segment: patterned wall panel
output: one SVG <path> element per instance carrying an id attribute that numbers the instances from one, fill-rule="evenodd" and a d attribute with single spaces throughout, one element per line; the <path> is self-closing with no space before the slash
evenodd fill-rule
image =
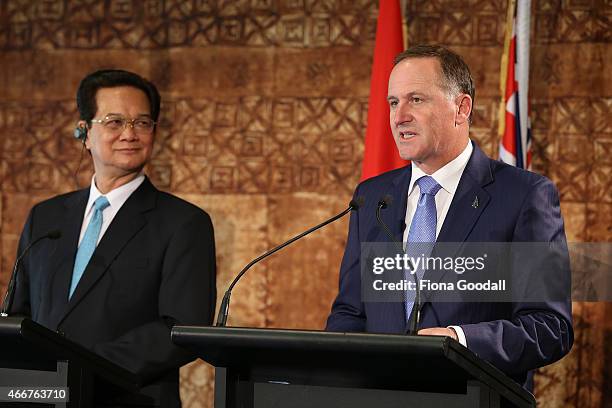
<path id="1" fill-rule="evenodd" d="M 94 69 L 116 67 L 137 71 L 157 83 L 164 100 L 153 160 L 146 170 L 157 185 L 205 208 L 214 220 L 217 244 L 219 296 L 246 262 L 279 242 L 345 208 L 359 177 L 366 121 L 369 79 L 378 1 L 367 0 L 0 0 L 0 286 L 6 286 L 23 222 L 31 205 L 48 197 L 90 183 L 92 164 L 71 135 L 76 118 L 74 95 L 79 79 Z M 531 95 L 534 144 L 534 170 L 551 177 L 558 185 L 570 241 L 612 241 L 612 122 L 611 39 L 612 3 L 608 0 L 544 0 L 533 2 Z M 309 237 L 254 268 L 234 291 L 230 324 L 243 326 L 305 328 L 322 328 L 336 290 L 338 269 L 346 237 L 347 219 Z M 471 67 L 477 88 L 472 136 L 489 155 L 496 156 L 498 143 L 499 71 L 504 38 L 505 0 L 411 0 L 404 2 L 409 43 L 432 42 L 449 45 L 466 57 Z M 575 304 L 576 341 L 571 355 L 559 363 L 541 370 L 536 377 L 536 393 L 542 407 L 601 407 L 610 399 L 612 355 L 610 344 L 609 304 Z M 183 402 L 186 407 L 212 407 L 212 368 L 196 361 L 181 370 Z"/>

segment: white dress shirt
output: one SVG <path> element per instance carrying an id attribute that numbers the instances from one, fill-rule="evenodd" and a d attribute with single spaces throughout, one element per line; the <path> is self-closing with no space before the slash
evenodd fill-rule
<path id="1" fill-rule="evenodd" d="M 112 221 L 122 206 L 136 189 L 141 185 L 145 178 L 144 174 L 142 171 L 135 179 L 123 185 L 112 190 L 106 194 L 102 194 L 97 188 L 95 184 L 95 174 L 92 178 L 89 197 L 86 208 L 79 238 L 79 245 L 81 243 L 90 220 L 93 215 L 93 205 L 96 199 L 103 195 L 106 197 L 110 205 L 103 210 L 103 221 L 97 243 L 97 245 Z"/>
<path id="2" fill-rule="evenodd" d="M 430 175 L 441 187 L 435 197 L 437 215 L 436 234 L 436 239 L 440 232 L 462 175 L 473 151 L 473 147 L 471 141 L 470 140 L 464 150 L 454 159 Z M 404 250 L 405 248 L 412 219 L 415 213 L 420 196 L 420 189 L 416 181 L 423 176 L 428 176 L 423 171 L 412 162 L 412 175 L 408 191 L 407 210 L 406 208 L 405 223 L 406 227 L 403 234 Z M 460 326 L 447 326 L 456 332 L 459 341 L 463 346 L 467 347 L 467 343 L 465 335 Z"/>

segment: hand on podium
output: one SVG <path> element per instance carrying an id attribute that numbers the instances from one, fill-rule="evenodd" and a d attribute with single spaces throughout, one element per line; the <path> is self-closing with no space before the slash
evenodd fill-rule
<path id="1" fill-rule="evenodd" d="M 457 334 L 454 329 L 450 328 L 434 327 L 433 328 L 429 328 L 421 329 L 418 331 L 418 335 L 424 335 L 443 336 L 447 336 L 452 338 L 458 342 L 458 338 Z"/>

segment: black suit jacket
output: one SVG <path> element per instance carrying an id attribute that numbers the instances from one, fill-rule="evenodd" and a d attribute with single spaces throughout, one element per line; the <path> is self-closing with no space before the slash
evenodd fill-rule
<path id="1" fill-rule="evenodd" d="M 19 253 L 34 239 L 53 230 L 60 230 L 62 235 L 58 240 L 43 240 L 34 246 L 23 262 L 23 268 L 18 276 L 12 313 L 28 315 L 36 321 L 135 373 L 146 384 L 138 395 L 124 395 L 111 387 L 96 390 L 98 400 L 122 404 L 132 401 L 143 405 L 180 406 L 178 387 L 178 370 L 180 366 L 194 359 L 193 355 L 173 345 L 170 338 L 170 329 L 174 323 L 207 325 L 212 322 L 216 297 L 215 258 L 213 227 L 209 216 L 199 208 L 176 197 L 158 190 L 146 179 L 120 209 L 100 241 L 72 297 L 67 299 L 89 189 L 68 193 L 37 204 L 30 212 L 19 243 Z"/>

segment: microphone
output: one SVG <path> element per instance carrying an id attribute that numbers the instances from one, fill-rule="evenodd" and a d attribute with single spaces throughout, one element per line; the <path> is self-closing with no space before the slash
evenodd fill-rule
<path id="1" fill-rule="evenodd" d="M 403 248 L 401 242 L 398 242 L 392 233 L 390 229 L 384 222 L 381 217 L 381 210 L 386 208 L 390 206 L 393 202 L 393 197 L 387 193 L 378 203 L 376 213 L 376 217 L 377 221 L 383 230 L 390 239 L 391 242 L 395 244 L 396 248 L 403 253 Z"/>
<path id="2" fill-rule="evenodd" d="M 33 246 L 39 242 L 45 239 L 50 239 L 55 240 L 61 237 L 61 231 L 57 230 L 53 230 L 33 240 L 23 251 L 17 258 L 14 265 L 11 277 L 9 282 L 8 287 L 3 300 L 0 316 L 4 317 L 8 317 L 8 311 L 12 305 L 14 295 L 16 278 L 20 264 L 23 259 Z"/>
<path id="3" fill-rule="evenodd" d="M 363 206 L 365 200 L 362 196 L 352 200 L 351 200 L 347 208 L 338 214 L 298 235 L 270 250 L 253 260 L 244 267 L 234 279 L 225 293 L 222 300 L 219 311 L 216 324 L 217 327 L 224 327 L 226 324 L 229 312 L 229 307 L 231 295 L 231 291 L 244 274 L 255 264 L 267 257 L 309 234 L 343 217 L 348 213 L 352 211 L 356 211 Z"/>
<path id="4" fill-rule="evenodd" d="M 408 334 L 413 335 L 417 335 L 420 318 L 421 300 L 421 296 L 418 278 L 416 274 L 412 274 L 415 282 L 415 293 L 414 310 L 410 317 L 410 321 L 408 323 Z M 376 217 L 377 221 L 387 235 L 401 253 L 405 252 L 403 248 L 402 243 L 397 241 L 389 228 L 384 222 L 381 217 L 381 210 L 389 207 L 393 201 L 393 197 L 390 195 L 385 195 L 378 203 L 376 213 Z M 410 269 L 414 271 L 414 265 L 411 259 L 408 259 Z"/>

